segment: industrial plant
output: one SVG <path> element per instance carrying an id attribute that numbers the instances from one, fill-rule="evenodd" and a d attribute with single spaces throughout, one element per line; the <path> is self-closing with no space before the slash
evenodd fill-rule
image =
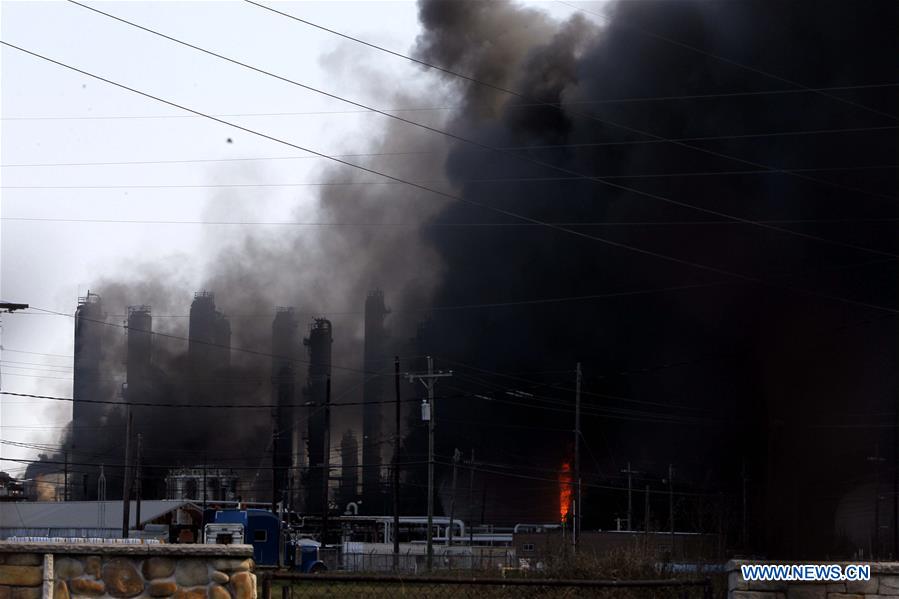
<path id="1" fill-rule="evenodd" d="M 796 590 L 815 599 L 899 596 L 899 383 L 897 194 L 899 3 L 882 0 L 640 0 L 440 0 L 295 3 L 3 2 L 2 213 L 0 220 L 0 599 L 269 599 L 337 585 L 356 597 L 347 572 L 400 594 L 428 594 L 404 579 L 419 574 L 449 596 L 573 596 L 793 598 L 792 581 L 757 579 L 751 566 L 808 566 L 814 587 Z M 477 582 L 439 572 L 469 570 Z"/>

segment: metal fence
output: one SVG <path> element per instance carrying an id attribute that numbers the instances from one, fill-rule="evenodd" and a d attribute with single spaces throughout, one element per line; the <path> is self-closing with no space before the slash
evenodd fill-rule
<path id="1" fill-rule="evenodd" d="M 527 598 L 550 597 L 556 598 L 673 599 L 712 599 L 712 584 L 710 579 L 620 580 L 571 580 L 528 578 L 463 578 L 408 576 L 370 576 L 265 572 L 261 574 L 262 599 L 348 598 L 352 597 L 393 599 L 399 597 L 463 599 L 470 598 Z"/>
<path id="2" fill-rule="evenodd" d="M 394 561 L 395 555 L 376 552 L 330 554 L 320 551 L 320 557 L 331 571 L 362 573 L 384 573 L 399 572 L 405 574 L 419 574 L 427 572 L 427 554 L 409 551 L 396 556 L 396 568 Z M 447 570 L 477 572 L 490 571 L 495 573 L 506 568 L 515 568 L 520 565 L 512 551 L 494 553 L 468 552 L 453 553 L 443 552 L 434 554 L 432 562 L 432 570 Z"/>

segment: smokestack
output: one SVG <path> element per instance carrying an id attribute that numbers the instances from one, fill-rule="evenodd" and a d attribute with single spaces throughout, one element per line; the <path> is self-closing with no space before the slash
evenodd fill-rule
<path id="1" fill-rule="evenodd" d="M 374 373 L 386 374 L 389 361 L 386 349 L 387 335 L 384 320 L 389 311 L 385 305 L 383 291 L 376 289 L 369 292 L 366 298 L 364 318 L 363 397 L 362 484 L 363 514 L 385 513 L 385 497 L 381 487 L 382 410 L 384 397 L 384 377 Z"/>
<path id="2" fill-rule="evenodd" d="M 272 402 L 275 406 L 272 411 L 273 443 L 273 501 L 276 502 L 284 498 L 284 493 L 292 488 L 291 473 L 296 464 L 292 456 L 292 450 L 295 445 L 294 438 L 297 434 L 293 405 L 296 401 L 297 365 L 301 350 L 298 320 L 293 307 L 278 307 L 272 325 Z M 296 502 L 291 492 L 286 499 L 291 505 Z"/>
<path id="3" fill-rule="evenodd" d="M 308 349 L 309 363 L 305 399 L 310 404 L 308 408 L 308 467 L 306 481 L 306 496 L 305 509 L 306 513 L 322 513 L 323 489 L 328 483 L 326 474 L 323 470 L 325 452 L 331 451 L 329 447 L 325 447 L 325 406 L 327 391 L 327 383 L 331 373 L 332 324 L 328 319 L 316 318 L 313 322 L 309 337 L 303 340 Z"/>
<path id="4" fill-rule="evenodd" d="M 216 310 L 214 293 L 206 291 L 199 291 L 194 294 L 194 300 L 191 305 L 189 328 L 189 356 L 191 364 L 196 372 L 208 374 L 210 370 L 228 367 L 230 363 L 230 339 L 231 335 L 230 324 L 222 312 Z"/>
<path id="5" fill-rule="evenodd" d="M 147 383 L 152 357 L 152 324 L 151 307 L 147 305 L 128 306 L 127 329 L 127 343 L 126 374 L 128 385 L 128 393 L 125 401 L 133 401 L 136 396 L 142 393 L 144 387 Z"/>
<path id="6" fill-rule="evenodd" d="M 73 425 L 71 452 L 72 461 L 89 462 L 92 455 L 88 449 L 96 447 L 94 436 L 98 433 L 104 414 L 101 405 L 81 402 L 85 399 L 96 399 L 102 396 L 102 385 L 101 366 L 103 357 L 107 315 L 104 311 L 101 297 L 88 291 L 87 295 L 78 299 L 78 305 L 75 313 L 73 395 L 72 419 Z M 86 495 L 75 499 L 89 499 Z"/>

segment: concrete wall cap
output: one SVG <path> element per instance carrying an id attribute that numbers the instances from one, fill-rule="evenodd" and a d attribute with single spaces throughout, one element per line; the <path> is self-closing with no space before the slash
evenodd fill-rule
<path id="1" fill-rule="evenodd" d="M 29 553 L 81 555 L 166 556 L 220 557 L 227 558 L 237 557 L 244 558 L 253 556 L 253 547 L 249 545 L 164 544 L 126 545 L 91 543 L 60 543 L 16 542 L 0 541 L 0 553 Z"/>

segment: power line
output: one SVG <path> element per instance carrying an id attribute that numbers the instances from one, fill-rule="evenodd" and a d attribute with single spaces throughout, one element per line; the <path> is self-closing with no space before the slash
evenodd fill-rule
<path id="1" fill-rule="evenodd" d="M 591 181 L 674 205 L 742 222 L 751 225 L 831 245 L 893 257 L 899 260 L 899 255 L 854 244 L 833 240 L 764 223 L 696 205 L 615 183 L 599 177 L 594 177 L 529 156 L 508 151 L 389 113 L 254 66 L 192 44 L 81 3 L 76 0 L 67 0 L 71 3 L 146 32 L 259 73 L 348 104 L 372 111 L 392 119 L 478 147 Z M 768 165 L 735 157 L 698 146 L 677 142 L 675 144 L 704 153 L 780 173 L 791 174 L 781 169 L 776 169 Z M 635 133 L 661 140 L 670 141 L 658 135 L 590 116 L 595 120 Z M 249 0 L 244 0 L 251 4 L 272 10 Z M 547 105 L 561 109 L 558 104 L 547 103 Z M 794 176 L 809 178 L 794 172 Z M 860 193 L 869 193 L 864 190 L 854 190 Z M 824 181 L 825 186 L 832 182 Z"/>
<path id="2" fill-rule="evenodd" d="M 875 83 L 867 84 L 800 89 L 766 90 L 659 96 L 649 96 L 569 101 L 566 105 L 585 105 L 677 101 L 739 97 L 782 95 L 823 91 L 844 91 L 866 89 L 875 89 L 899 86 L 899 83 Z M 0 121 L 82 120 L 137 120 L 198 118 L 192 115 L 96 115 L 92 116 L 28 116 L 0 117 Z M 369 110 L 361 110 L 308 111 L 253 113 L 230 113 L 213 115 L 219 117 L 262 117 L 285 116 L 309 116 L 355 114 L 373 114 Z M 465 107 L 461 104 L 456 105 L 413 107 L 381 108 L 386 112 L 428 112 L 454 110 Z M 516 103 L 507 105 L 511 108 L 520 108 L 541 106 L 544 104 L 526 103 Z"/>
<path id="3" fill-rule="evenodd" d="M 521 94 L 501 86 L 482 81 L 444 67 L 439 66 L 349 35 L 275 9 L 252 0 L 244 0 L 256 6 L 329 33 L 415 63 L 459 78 L 464 80 L 525 99 L 528 99 Z M 778 80 L 803 89 L 802 91 L 810 92 L 821 91 L 814 88 L 809 88 L 785 78 L 769 74 L 755 68 L 746 66 L 731 60 L 711 54 L 697 48 L 647 32 L 643 32 L 648 35 L 706 55 Z M 591 12 L 557 0 L 561 3 L 577 10 L 598 16 L 609 22 L 611 26 L 623 27 L 617 21 L 613 22 L 607 16 Z M 895 120 L 895 116 L 884 113 L 838 98 L 833 98 L 889 117 Z M 547 105 L 545 102 L 537 105 Z"/>
<path id="4" fill-rule="evenodd" d="M 207 118 L 242 131 L 304 151 L 315 154 L 340 164 L 385 177 L 392 180 L 405 182 L 409 186 L 447 198 L 476 206 L 531 223 L 540 224 L 570 235 L 599 242 L 609 246 L 624 249 L 670 262 L 735 278 L 741 280 L 766 285 L 772 285 L 759 278 L 683 259 L 563 227 L 555 226 L 549 223 L 461 196 L 440 191 L 365 167 L 330 156 L 237 124 L 226 121 L 113 81 L 1 40 L 0 44 L 14 49 L 59 66 L 151 99 Z M 899 313 L 896 309 L 793 287 L 784 287 L 794 292 L 813 296 L 867 308 Z"/>
<path id="5" fill-rule="evenodd" d="M 541 221 L 457 195 L 440 191 L 359 165 L 348 162 L 248 128 L 237 124 L 222 120 L 170 101 L 88 72 L 4 41 L 0 40 L 1 44 L 46 61 L 137 94 L 207 118 L 245 132 L 314 154 L 332 161 L 396 181 L 403 182 L 412 187 L 450 199 L 481 207 L 508 216 L 536 224 L 541 224 L 569 234 L 613 246 L 688 266 L 753 282 L 757 280 L 752 277 L 681 259 L 580 232 L 564 227 L 556 227 Z"/>
<path id="6" fill-rule="evenodd" d="M 404 59 L 411 61 L 415 63 L 494 90 L 502 92 L 539 105 L 554 108 L 564 113 L 566 108 L 560 103 L 538 101 L 518 91 L 484 81 L 404 54 L 389 50 L 385 48 L 319 25 L 251 0 L 243 0 L 248 3 L 288 18 Z M 678 142 L 655 134 L 606 119 L 602 119 L 591 114 L 567 109 L 568 113 L 574 116 L 581 116 L 611 126 L 652 138 L 666 143 L 670 143 L 721 158 L 737 161 L 746 164 L 787 174 L 781 169 L 682 142 Z M 793 176 L 826 185 L 847 189 L 864 194 L 882 196 L 868 191 L 841 185 L 792 172 Z M 597 179 L 598 182 L 621 189 L 627 189 L 635 193 L 642 192 L 609 183 Z M 879 113 L 890 117 L 893 120 L 899 120 L 899 117 L 885 113 Z M 858 106 L 862 106 L 857 104 L 832 96 L 827 96 Z M 783 81 L 799 87 L 799 84 L 782 78 Z M 659 201 L 674 201 L 656 196 Z M 685 203 L 685 205 L 698 210 L 702 209 Z M 106 15 L 112 18 L 127 22 L 111 15 Z M 401 118 L 384 113 L 387 117 Z M 652 194 L 644 194 L 650 198 Z M 140 25 L 133 25 L 143 29 Z"/>
<path id="7" fill-rule="evenodd" d="M 459 393 L 454 398 L 466 398 L 536 409 L 540 409 L 566 413 L 575 413 L 571 402 L 548 397 L 531 394 L 527 397 L 520 394 L 516 394 L 514 389 L 503 389 L 505 397 L 490 397 L 481 395 L 451 384 L 447 384 L 449 388 Z M 595 406 L 580 410 L 582 414 L 602 418 L 661 423 L 671 423 L 717 425 L 722 422 L 712 419 L 679 415 L 670 413 L 644 412 L 629 409 L 605 407 L 601 409 Z M 509 395 L 519 399 L 508 399 Z M 533 404 L 526 400 L 533 400 Z"/>
<path id="8" fill-rule="evenodd" d="M 153 402 L 141 402 L 88 399 L 78 399 L 44 395 L 20 393 L 7 391 L 0 391 L 0 395 L 81 403 L 113 405 L 125 407 L 181 408 L 186 409 L 253 409 L 294 408 L 312 407 L 316 404 L 305 403 L 291 404 L 266 403 L 250 404 L 195 403 Z M 374 404 L 394 404 L 396 400 L 385 400 L 381 401 L 330 403 L 329 407 L 344 407 Z M 401 400 L 406 403 L 420 402 L 420 398 Z"/>
<path id="9" fill-rule="evenodd" d="M 96 224 L 185 225 L 218 226 L 275 226 L 308 227 L 387 228 L 445 228 L 449 229 L 478 228 L 523 228 L 544 226 L 531 223 L 488 222 L 450 223 L 386 223 L 267 221 L 228 221 L 180 220 L 112 219 L 30 217 L 0 217 L 0 221 L 85 223 Z M 699 221 L 635 221 L 603 222 L 552 222 L 556 225 L 570 227 L 662 227 L 728 225 L 743 225 L 739 222 L 730 220 L 701 220 Z M 756 222 L 780 224 L 892 224 L 899 221 L 899 217 L 884 218 L 789 219 L 761 220 Z M 16 315 L 36 313 L 15 312 Z M 229 318 L 236 316 L 229 314 Z"/>
<path id="10" fill-rule="evenodd" d="M 25 354 L 55 357 L 68 358 L 73 358 L 73 355 L 59 354 L 45 353 L 20 350 L 5 347 L 1 347 L 0 351 L 5 352 L 21 353 Z"/>
<path id="11" fill-rule="evenodd" d="M 558 478 L 551 478 L 522 474 L 518 472 L 509 472 L 501 469 L 491 468 L 485 468 L 479 465 L 469 465 L 468 467 L 478 472 L 503 476 L 533 480 L 542 481 L 559 485 L 560 483 Z M 584 482 L 582 486 L 590 488 L 626 492 L 628 488 L 594 483 Z M 719 496 L 719 493 L 701 493 L 681 491 L 673 493 L 675 495 L 701 497 L 702 496 Z M 668 495 L 670 491 L 664 490 L 655 490 L 649 489 L 650 494 Z M 450 467 L 453 463 L 446 461 L 438 461 L 438 463 Z"/>
<path id="12" fill-rule="evenodd" d="M 40 460 L 17 458 L 5 457 L 1 460 L 25 464 L 37 464 L 62 465 L 66 463 L 59 460 Z M 163 469 L 173 469 L 183 467 L 183 464 L 144 464 L 144 468 Z M 255 466 L 228 465 L 225 469 L 232 470 L 245 470 L 254 471 L 259 469 Z M 91 466 L 95 467 L 99 464 L 91 462 L 76 462 L 70 461 L 68 466 Z M 126 464 L 104 463 L 104 467 L 108 468 L 121 469 L 128 467 Z M 411 462 L 403 462 L 396 464 L 402 466 L 419 465 L 425 463 L 424 461 L 413 461 Z M 357 464 L 355 468 L 362 468 L 374 466 L 376 464 Z M 7 441 L 0 441 L 0 443 L 7 444 Z"/>
<path id="13" fill-rule="evenodd" d="M 821 90 L 807 87 L 802 84 L 784 77 L 774 74 L 710 52 L 686 43 L 681 42 L 626 23 L 621 23 L 617 20 L 613 20 L 606 15 L 580 8 L 562 0 L 555 0 L 559 3 L 579 11 L 599 17 L 606 21 L 612 27 L 634 30 L 653 38 L 700 54 L 765 77 L 795 86 L 803 91 L 816 93 L 835 101 L 856 107 L 872 113 L 887 117 L 893 120 L 899 120 L 895 115 L 877 110 L 862 104 L 833 95 Z"/>
<path id="14" fill-rule="evenodd" d="M 110 400 L 82 399 L 5 391 L 0 391 L 0 395 L 36 399 L 129 407 L 138 407 L 184 409 L 260 409 L 313 407 L 306 403 L 296 404 L 264 404 L 260 403 L 248 404 L 194 403 L 158 402 L 126 402 Z M 674 421 L 699 423 L 700 419 L 681 417 L 669 414 L 655 414 L 649 417 L 642 417 L 643 412 L 610 409 L 605 412 L 587 409 L 583 414 L 628 420 L 639 420 L 657 422 L 667 422 Z M 550 405 L 540 405 L 498 398 L 488 398 L 491 401 L 524 407 L 538 408 L 566 412 L 572 411 L 563 407 L 565 403 L 558 400 L 535 396 L 535 400 L 542 400 Z M 395 404 L 395 399 L 373 402 L 352 402 L 330 403 L 331 407 L 348 407 L 373 404 Z M 462 394 L 441 399 L 466 398 L 483 399 L 461 388 L 450 386 Z M 422 399 L 418 397 L 400 401 L 404 403 L 418 403 Z"/>
<path id="15" fill-rule="evenodd" d="M 577 296 L 564 296 L 495 302 L 489 302 L 436 306 L 395 310 L 394 313 L 430 313 L 474 309 L 497 308 L 572 302 L 635 296 L 705 288 L 723 285 L 723 282 L 706 283 L 637 290 L 628 290 Z M 74 317 L 70 314 L 34 307 L 31 308 L 42 312 L 23 312 L 16 315 L 36 315 Z M 209 343 L 213 347 L 257 354 L 267 357 L 281 357 L 263 352 Z M 333 312 L 322 311 L 309 313 L 326 316 L 363 314 L 365 311 L 349 311 Z M 229 314 L 227 318 L 271 318 L 271 314 Z M 156 335 L 181 341 L 189 341 L 189 338 L 153 331 L 147 331 L 152 335 Z M 179 314 L 157 315 L 153 314 L 153 318 L 189 318 L 189 314 Z M 88 320 L 110 326 L 127 329 L 126 325 L 94 319 Z M 364 371 L 349 367 L 333 366 L 340 369 L 360 372 Z M 309 363 L 304 360 L 294 360 L 303 363 Z"/>
<path id="16" fill-rule="evenodd" d="M 52 370 L 62 372 L 71 371 L 73 367 L 64 365 L 16 361 L 6 360 L 0 360 L 0 364 L 11 367 L 29 370 Z M 28 368 L 28 366 L 35 366 L 40 368 Z"/>
<path id="17" fill-rule="evenodd" d="M 157 331 L 146 331 L 145 333 L 153 336 L 185 342 L 189 342 L 201 345 L 269 358 L 277 358 L 287 362 L 306 364 L 312 364 L 312 361 L 286 356 L 282 356 L 258 350 L 243 348 L 195 339 Z M 127 325 L 103 320 L 86 318 L 82 316 L 79 320 L 92 322 L 103 325 L 128 330 Z M 357 373 L 374 374 L 363 370 L 351 367 L 338 365 L 331 363 L 330 368 Z M 47 309 L 31 306 L 32 309 L 51 314 L 74 319 L 74 315 Z"/>
<path id="18" fill-rule="evenodd" d="M 89 185 L 2 185 L 0 189 L 17 190 L 130 189 L 172 189 L 255 188 L 332 187 L 379 185 L 402 185 L 395 181 L 316 181 L 310 182 L 208 184 L 139 184 Z M 590 175 L 590 177 L 606 179 L 668 179 L 702 177 L 722 177 L 776 174 L 769 170 L 733 170 L 729 171 L 711 171 L 609 175 Z M 580 175 L 571 177 L 510 177 L 458 180 L 460 184 L 552 183 L 584 180 Z M 832 167 L 789 169 L 785 172 L 810 172 L 867 170 L 882 169 L 897 169 L 899 165 L 879 165 L 863 167 Z M 443 183 L 442 179 L 419 181 L 424 184 Z M 761 220 L 756 222 L 769 223 Z"/>
<path id="19" fill-rule="evenodd" d="M 703 410 L 691 406 L 641 400 L 637 400 L 627 397 L 591 392 L 582 390 L 581 394 L 598 398 L 667 408 L 672 409 Z M 497 372 L 478 368 L 445 358 L 440 358 L 445 362 L 466 368 L 472 369 L 502 377 L 526 382 L 539 387 L 548 387 L 555 390 L 574 393 L 575 390 L 551 383 L 542 383 Z M 500 389 L 505 392 L 520 392 L 520 391 L 498 383 L 494 383 L 461 373 L 457 373 L 461 378 Z M 537 399 L 552 399 L 554 403 L 569 406 L 570 402 L 547 397 L 535 394 L 526 394 Z"/>
<path id="20" fill-rule="evenodd" d="M 710 141 L 752 139 L 775 137 L 838 134 L 897 130 L 899 126 L 880 126 L 874 127 L 842 128 L 724 135 L 677 138 L 662 140 L 634 140 L 517 146 L 499 146 L 505 150 L 519 150 L 524 151 L 613 146 L 667 143 L 671 141 Z M 142 164 L 174 164 L 220 162 L 266 161 L 312 159 L 321 157 L 316 155 L 302 155 L 304 156 L 227 158 L 211 159 L 160 160 L 48 163 L 36 163 L 0 164 L 0 168 L 39 167 L 97 166 L 133 165 Z M 428 150 L 416 151 L 370 152 L 343 154 L 332 154 L 332 156 L 343 158 L 401 156 L 435 154 L 436 152 Z M 848 168 L 896 168 L 892 165 Z M 489 151 L 481 149 L 458 150 L 466 153 Z M 785 169 L 793 171 L 798 169 Z"/>

